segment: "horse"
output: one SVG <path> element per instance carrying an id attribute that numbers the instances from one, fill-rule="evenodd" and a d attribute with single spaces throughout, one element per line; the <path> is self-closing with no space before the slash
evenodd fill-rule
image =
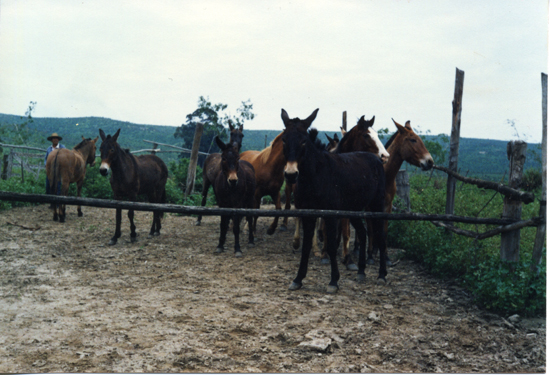
<path id="1" fill-rule="evenodd" d="M 201 206 L 205 207 L 209 189 L 214 183 L 215 180 L 220 171 L 221 161 L 221 153 L 212 153 L 206 157 L 203 168 L 203 178 L 202 197 Z M 243 136 L 243 125 L 235 126 L 229 121 L 230 135 L 230 143 L 237 143 L 240 152 Z M 200 226 L 202 219 L 202 215 L 198 215 L 195 225 Z"/>
<path id="2" fill-rule="evenodd" d="M 217 135 L 215 139 L 217 144 L 222 151 L 220 161 L 219 171 L 213 184 L 215 196 L 219 207 L 224 208 L 253 208 L 255 203 L 254 201 L 255 187 L 255 174 L 253 166 L 246 161 L 240 160 L 238 143 L 229 142 L 225 145 Z M 236 257 L 241 257 L 243 256 L 240 246 L 239 239 L 241 216 L 237 215 L 221 215 L 219 242 L 215 253 L 220 253 L 224 251 L 224 246 L 230 218 L 233 217 L 233 232 L 235 237 L 234 252 Z M 249 245 L 254 245 L 253 222 L 252 216 L 247 216 L 249 231 Z"/>
<path id="3" fill-rule="evenodd" d="M 155 155 L 143 155 L 136 157 L 127 150 L 123 150 L 117 142 L 121 128 L 113 136 L 105 134 L 103 130 L 99 128 L 99 133 L 102 140 L 100 148 L 101 157 L 100 174 L 107 177 L 111 171 L 110 183 L 116 201 L 126 197 L 131 201 L 135 201 L 138 195 L 147 195 L 149 203 L 165 203 L 166 197 L 165 187 L 168 176 L 168 170 L 164 162 Z M 148 238 L 160 235 L 162 211 L 153 211 L 153 221 Z M 108 244 L 114 246 L 121 235 L 121 208 L 116 208 L 116 231 Z M 137 236 L 134 223 L 134 209 L 129 209 L 128 214 L 131 230 L 130 237 L 131 243 L 135 242 Z"/>
<path id="4" fill-rule="evenodd" d="M 256 180 L 255 203 L 254 208 L 260 208 L 262 196 L 270 196 L 275 204 L 275 209 L 281 209 L 280 191 L 284 181 L 284 169 L 286 161 L 284 157 L 283 151 L 282 132 L 270 143 L 270 145 L 261 151 L 245 151 L 241 153 L 240 159 L 247 161 L 254 167 Z M 277 227 L 279 218 L 275 217 L 267 231 L 267 235 L 272 235 L 275 231 Z M 254 231 L 256 227 L 257 216 L 254 219 Z"/>
<path id="5" fill-rule="evenodd" d="M 318 114 L 318 108 L 306 119 L 290 119 L 286 111 L 282 109 L 281 115 L 285 128 L 283 132 L 284 154 L 286 161 L 284 172 L 287 183 L 296 183 L 295 194 L 295 206 L 299 209 L 315 209 L 361 211 L 368 209 L 374 212 L 383 212 L 384 206 L 385 177 L 382 162 L 377 155 L 367 152 L 356 152 L 340 154 L 329 153 L 312 140 L 312 132 L 316 135 L 317 131 L 313 128 L 308 135 L 308 129 Z M 331 266 L 331 279 L 327 288 L 327 293 L 335 293 L 338 289 L 338 281 L 340 277 L 336 256 L 337 218 L 326 216 L 325 223 L 327 250 Z M 302 288 L 302 281 L 306 276 L 316 218 L 304 218 L 302 220 L 304 236 L 301 259 L 298 273 L 288 289 L 295 290 Z M 360 282 L 365 280 L 366 255 L 365 251 L 366 231 L 361 218 L 353 218 L 349 220 L 362 239 L 357 278 Z M 383 220 L 373 220 L 374 232 L 374 240 L 380 249 L 386 250 L 386 240 L 383 228 Z M 378 278 L 384 282 L 387 274 L 386 261 L 381 261 Z M 381 250 L 381 258 L 387 253 Z"/>
<path id="6" fill-rule="evenodd" d="M 433 158 L 425 146 L 422 140 L 413 130 L 408 120 L 403 127 L 392 118 L 397 130 L 386 143 L 386 147 L 390 155 L 388 160 L 384 167 L 386 181 L 385 186 L 384 209 L 385 213 L 391 213 L 393 200 L 397 191 L 396 182 L 396 176 L 405 160 L 410 164 L 420 168 L 425 171 L 431 169 L 434 164 Z M 374 264 L 373 254 L 374 252 L 372 241 L 370 241 L 372 236 L 369 228 L 368 264 Z M 388 221 L 384 220 L 384 230 L 387 234 L 388 225 Z M 391 263 L 386 253 L 385 257 L 391 267 Z"/>
<path id="7" fill-rule="evenodd" d="M 86 173 L 86 165 L 95 166 L 95 157 L 97 137 L 93 140 L 91 138 L 85 139 L 82 135 L 82 141 L 71 150 L 65 148 L 61 149 L 54 149 L 48 156 L 46 164 L 46 171 L 53 194 L 57 194 L 58 181 L 62 181 L 61 192 L 65 197 L 68 193 L 69 185 L 76 182 L 77 186 L 77 197 L 81 197 L 81 191 Z M 65 222 L 66 214 L 66 204 L 54 205 L 53 221 Z M 79 217 L 83 216 L 80 204 L 77 209 Z"/>

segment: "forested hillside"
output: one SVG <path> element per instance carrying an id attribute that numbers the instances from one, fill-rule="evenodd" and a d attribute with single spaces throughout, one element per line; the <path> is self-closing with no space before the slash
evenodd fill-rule
<path id="1" fill-rule="evenodd" d="M 182 147 L 182 140 L 174 138 L 174 133 L 177 128 L 173 126 L 158 126 L 138 124 L 99 117 L 67 118 L 32 118 L 27 126 L 30 131 L 29 136 L 26 141 L 26 145 L 46 148 L 50 143 L 45 139 L 53 132 L 59 133 L 63 138 L 62 143 L 71 148 L 81 141 L 81 136 L 88 137 L 96 137 L 100 128 L 104 130 L 106 134 L 112 134 L 120 128 L 121 132 L 119 139 L 120 146 L 134 150 L 151 148 L 152 145 L 142 140 L 150 140 Z M 482 176 L 493 179 L 500 179 L 508 169 L 508 162 L 506 152 L 507 141 L 469 138 L 461 138 L 460 144 L 459 167 L 461 174 L 468 172 L 468 176 Z M 282 125 L 280 130 L 248 130 L 245 125 L 243 144 L 243 150 L 260 150 L 266 147 L 282 130 Z M 0 127 L 5 130 L 0 136 L 2 143 L 9 143 L 20 144 L 17 133 L 16 125 L 25 122 L 27 118 L 19 116 L 0 114 Z M 530 144 L 525 168 L 540 168 L 540 145 Z M 177 153 L 159 155 L 166 160 L 173 160 L 178 157 Z M 428 135 L 424 138 L 440 142 L 438 137 Z M 163 151 L 171 148 L 160 146 Z M 385 142 L 390 136 L 387 136 L 381 140 Z M 443 144 L 443 148 L 448 150 L 448 145 Z M 324 136 L 321 131 L 321 140 L 325 140 Z M 335 132 L 326 132 L 332 136 Z"/>

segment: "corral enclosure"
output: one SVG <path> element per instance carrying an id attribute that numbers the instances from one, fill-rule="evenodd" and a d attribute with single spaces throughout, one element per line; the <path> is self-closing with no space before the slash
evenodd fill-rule
<path id="1" fill-rule="evenodd" d="M 51 221 L 51 212 L 46 205 L 5 210 L 0 217 L 0 291 L 3 302 L 0 306 L 0 372 L 443 372 L 545 372 L 545 318 L 501 317 L 476 308 L 460 286 L 430 278 L 420 266 L 404 259 L 390 269 L 386 286 L 376 284 L 377 266 L 367 268 L 367 283 L 357 284 L 354 273 L 341 269 L 340 291 L 334 296 L 324 293 L 330 270 L 316 259 L 311 261 L 303 289 L 292 293 L 287 289 L 297 270 L 300 254 L 292 251 L 291 232 L 276 232 L 274 236 L 264 235 L 271 218 L 260 218 L 256 246 L 244 249 L 244 258 L 236 259 L 232 253 L 232 235 L 228 236 L 227 252 L 215 256 L 220 217 L 206 216 L 201 227 L 194 227 L 194 217 L 165 215 L 161 237 L 146 240 L 152 213 L 136 212 L 138 241 L 130 244 L 128 224 L 124 214 L 123 235 L 116 246 L 106 246 L 114 226 L 114 210 L 84 207 L 84 217 L 78 219 L 75 207 L 69 206 L 67 222 L 63 224 Z M 400 259 L 400 249 L 389 249 L 392 259 Z"/>

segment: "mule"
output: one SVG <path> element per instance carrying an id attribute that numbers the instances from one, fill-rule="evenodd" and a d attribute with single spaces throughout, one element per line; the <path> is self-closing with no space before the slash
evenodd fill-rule
<path id="1" fill-rule="evenodd" d="M 50 191 L 57 195 L 58 182 L 61 181 L 61 195 L 67 196 L 70 183 L 77 183 L 77 197 L 81 197 L 81 191 L 85 178 L 87 165 L 94 166 L 95 162 L 96 144 L 98 137 L 92 140 L 91 138 L 85 139 L 82 135 L 82 141 L 71 150 L 65 148 L 61 149 L 54 149 L 48 156 L 46 164 L 46 171 L 50 184 Z M 53 221 L 65 222 L 66 216 L 66 204 L 56 205 L 54 207 Z M 79 217 L 83 216 L 80 204 L 77 209 Z"/>
<path id="2" fill-rule="evenodd" d="M 413 130 L 408 120 L 403 126 L 392 119 L 397 129 L 397 130 L 386 143 L 386 147 L 390 155 L 388 161 L 384 166 L 386 180 L 385 184 L 384 211 L 388 213 L 392 213 L 392 204 L 397 190 L 396 183 L 396 176 L 404 161 L 425 171 L 431 169 L 434 164 L 433 158 L 425 146 L 422 140 Z M 374 264 L 374 260 L 373 256 L 374 252 L 372 241 L 369 241 L 367 264 Z M 388 221 L 384 220 L 384 230 L 387 234 L 388 225 Z M 391 264 L 386 253 L 385 257 L 388 261 L 390 266 Z M 369 228 L 369 240 L 372 236 Z"/>
<path id="3" fill-rule="evenodd" d="M 295 206 L 299 209 L 315 209 L 361 211 L 368 209 L 375 212 L 383 212 L 385 184 L 385 177 L 382 163 L 377 155 L 366 152 L 356 152 L 341 154 L 330 153 L 318 146 L 313 142 L 308 130 L 318 113 L 318 108 L 305 120 L 297 118 L 291 119 L 283 108 L 281 115 L 285 128 L 283 132 L 284 154 L 286 161 L 284 172 L 287 183 L 296 183 L 295 194 Z M 336 256 L 337 218 L 326 216 L 325 223 L 327 250 L 331 266 L 331 278 L 326 292 L 335 293 L 338 289 L 338 283 L 340 276 Z M 304 235 L 301 258 L 298 274 L 289 287 L 290 291 L 302 288 L 302 281 L 306 276 L 316 218 L 304 218 L 302 220 Z M 365 281 L 366 254 L 365 250 L 366 230 L 361 219 L 354 218 L 349 220 L 362 240 L 357 273 L 358 281 Z M 373 220 L 374 240 L 380 249 L 386 249 L 386 241 L 382 220 Z M 381 261 L 378 278 L 384 282 L 387 274 L 386 261 Z M 387 252 L 381 250 L 381 257 Z M 315 129 L 310 130 L 316 134 Z"/>
<path id="4" fill-rule="evenodd" d="M 271 196 L 276 209 L 281 209 L 280 191 L 284 181 L 284 168 L 286 163 L 283 152 L 282 133 L 277 135 L 270 145 L 261 151 L 253 151 L 251 150 L 242 152 L 240 156 L 241 160 L 247 161 L 254 167 L 256 180 L 255 203 L 254 208 L 260 208 L 262 196 Z M 267 231 L 268 236 L 274 234 L 278 224 L 279 217 L 276 216 L 273 220 Z M 256 228 L 257 216 L 254 219 L 254 231 Z"/>
<path id="5" fill-rule="evenodd" d="M 103 130 L 99 128 L 99 133 L 102 140 L 100 148 L 101 158 L 100 173 L 103 177 L 111 174 L 110 183 L 116 200 L 127 198 L 134 202 L 139 195 L 146 195 L 150 203 L 165 203 L 166 197 L 165 187 L 168 176 L 168 169 L 163 161 L 158 156 L 150 154 L 146 155 L 134 156 L 127 150 L 123 150 L 117 142 L 120 132 L 120 128 L 113 136 L 105 134 Z M 153 221 L 148 238 L 160 235 L 162 211 L 156 210 L 153 214 Z M 116 208 L 116 225 L 115 232 L 108 245 L 115 245 L 121 234 L 121 217 L 122 209 Z M 136 227 L 134 223 L 134 209 L 129 209 L 128 214 L 130 225 L 130 239 L 132 243 L 136 241 Z"/>
<path id="6" fill-rule="evenodd" d="M 220 161 L 220 165 L 218 174 L 215 179 L 213 187 L 218 206 L 222 208 L 254 208 L 255 180 L 255 174 L 253 166 L 246 161 L 240 160 L 238 144 L 230 141 L 228 144 L 224 144 L 219 137 L 215 138 L 217 144 L 222 151 Z M 234 252 L 236 257 L 243 257 L 239 240 L 241 215 L 221 215 L 219 242 L 215 253 L 223 252 L 230 219 L 233 218 L 233 231 L 235 239 L 234 244 Z M 247 216 L 249 231 L 249 245 L 254 245 L 253 222 L 253 216 Z"/>
<path id="7" fill-rule="evenodd" d="M 205 207 L 207 200 L 207 195 L 210 187 L 213 185 L 216 178 L 220 171 L 221 161 L 221 153 L 212 153 L 206 157 L 203 167 L 203 178 L 202 197 L 201 206 Z M 229 121 L 230 137 L 230 143 L 236 143 L 240 152 L 243 136 L 243 125 L 235 126 Z M 202 215 L 198 215 L 195 225 L 200 226 L 202 219 Z"/>

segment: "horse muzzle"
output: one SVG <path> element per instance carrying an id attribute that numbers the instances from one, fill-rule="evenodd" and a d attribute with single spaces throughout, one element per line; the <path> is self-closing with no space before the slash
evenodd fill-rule
<path id="1" fill-rule="evenodd" d="M 431 157 L 423 159 L 420 163 L 420 166 L 422 170 L 426 171 L 432 169 L 434 165 L 434 162 L 432 158 Z"/>
<path id="2" fill-rule="evenodd" d="M 110 166 L 107 163 L 103 162 L 102 163 L 100 166 L 99 171 L 102 176 L 108 176 L 110 170 Z"/>

